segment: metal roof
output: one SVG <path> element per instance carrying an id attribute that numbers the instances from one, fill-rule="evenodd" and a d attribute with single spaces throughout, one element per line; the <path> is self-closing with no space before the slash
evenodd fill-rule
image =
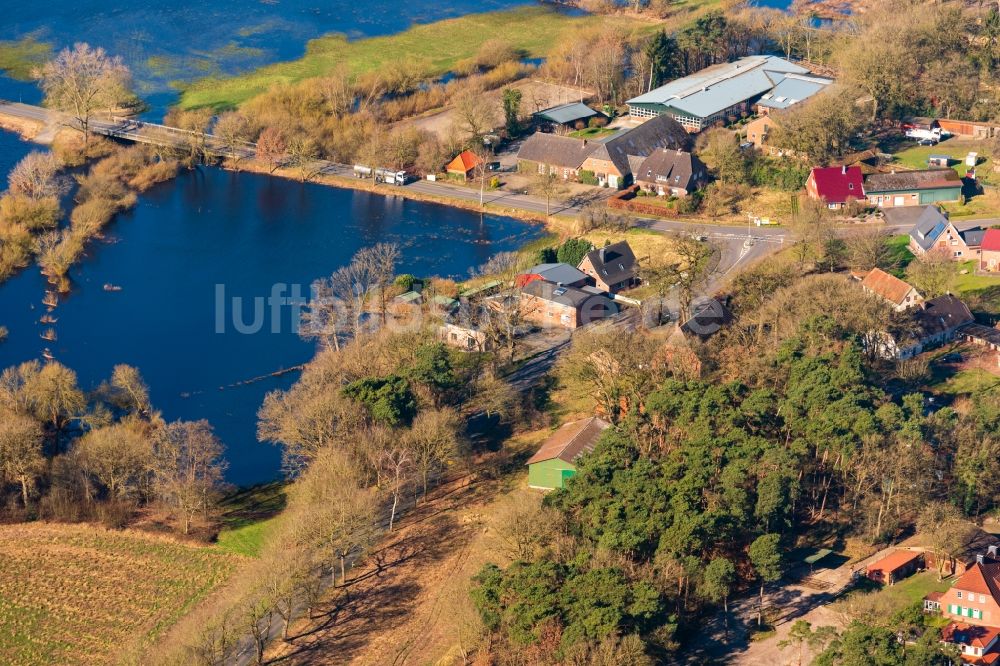
<path id="1" fill-rule="evenodd" d="M 558 284 L 574 286 L 579 283 L 585 282 L 587 278 L 586 274 L 571 265 L 564 263 L 548 263 L 534 266 L 526 273 L 540 276 L 543 280 L 547 280 Z"/>
<path id="2" fill-rule="evenodd" d="M 771 90 L 783 80 L 787 74 L 809 74 L 807 69 L 775 56 L 760 55 L 745 57 L 734 62 L 711 66 L 692 75 L 678 79 L 635 98 L 628 100 L 627 104 L 657 104 L 667 106 L 696 117 L 704 118 Z"/>
<path id="3" fill-rule="evenodd" d="M 834 82 L 832 79 L 798 74 L 788 74 L 769 92 L 764 94 L 758 104 L 764 107 L 775 109 L 785 109 L 808 98 L 821 91 Z"/>
<path id="4" fill-rule="evenodd" d="M 533 115 L 550 121 L 555 123 L 564 124 L 591 117 L 597 115 L 596 111 L 581 102 L 574 102 L 554 107 L 540 111 Z"/>

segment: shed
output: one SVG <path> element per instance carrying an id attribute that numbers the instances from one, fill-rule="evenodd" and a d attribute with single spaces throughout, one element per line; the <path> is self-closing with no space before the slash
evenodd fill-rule
<path id="1" fill-rule="evenodd" d="M 476 168 L 482 163 L 482 159 L 474 153 L 468 150 L 464 150 L 455 157 L 446 167 L 447 173 L 460 176 L 466 179 L 471 178 L 474 174 Z"/>
<path id="2" fill-rule="evenodd" d="M 563 488 L 567 480 L 576 474 L 577 469 L 576 462 L 584 454 L 593 450 L 600 436 L 610 424 L 595 416 L 565 424 L 543 443 L 541 447 L 527 462 L 529 473 L 528 483 L 530 488 L 549 489 Z"/>
<path id="3" fill-rule="evenodd" d="M 885 585 L 891 585 L 915 573 L 923 565 L 923 552 L 914 550 L 897 550 L 872 564 L 868 565 L 865 575 L 870 579 Z"/>
<path id="4" fill-rule="evenodd" d="M 932 154 L 928 156 L 927 162 L 929 167 L 949 167 L 951 158 L 949 155 L 937 154 Z"/>
<path id="5" fill-rule="evenodd" d="M 587 121 L 589 118 L 601 115 L 596 111 L 582 102 L 572 102 L 543 110 L 533 114 L 537 118 L 557 125 L 572 126 L 579 121 Z"/>

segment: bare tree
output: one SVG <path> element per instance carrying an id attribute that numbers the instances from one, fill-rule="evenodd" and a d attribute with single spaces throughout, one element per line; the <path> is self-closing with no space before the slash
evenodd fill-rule
<path id="1" fill-rule="evenodd" d="M 282 132 L 277 127 L 267 127 L 260 134 L 257 140 L 256 147 L 256 158 L 268 165 L 269 173 L 273 174 L 276 169 L 281 165 L 287 149 L 286 141 Z"/>
<path id="2" fill-rule="evenodd" d="M 34 151 L 26 156 L 13 168 L 8 176 L 8 181 L 11 193 L 25 196 L 37 201 L 41 199 L 60 196 L 66 193 L 69 185 L 66 179 L 60 177 L 61 165 L 53 153 Z"/>
<path id="3" fill-rule="evenodd" d="M 55 59 L 47 63 L 36 72 L 48 106 L 72 114 L 84 134 L 86 147 L 89 143 L 90 125 L 94 113 L 100 109 L 112 107 L 125 100 L 130 88 L 131 74 L 120 58 L 109 56 L 101 47 L 93 48 L 84 43 L 76 43 L 72 49 L 67 48 L 60 52 Z"/>
<path id="4" fill-rule="evenodd" d="M 547 170 L 545 173 L 540 173 L 535 176 L 529 186 L 529 191 L 538 196 L 544 197 L 545 201 L 545 213 L 547 220 L 550 216 L 551 199 L 559 196 L 567 191 L 565 183 L 560 179 L 558 175 Z"/>
<path id="5" fill-rule="evenodd" d="M 454 109 L 460 130 L 466 134 L 470 143 L 477 144 L 481 142 L 484 135 L 493 128 L 495 110 L 493 104 L 487 96 L 481 91 L 469 89 L 457 97 L 454 101 Z"/>
<path id="6" fill-rule="evenodd" d="M 43 454 L 44 434 L 40 424 L 29 416 L 4 412 L 0 411 L 0 479 L 20 484 L 23 506 L 28 507 L 30 495 L 38 478 L 45 471 L 45 459 Z"/>
<path id="7" fill-rule="evenodd" d="M 300 182 L 305 182 L 312 179 L 320 172 L 321 166 L 319 160 L 319 147 L 314 140 L 305 136 L 297 135 L 289 141 L 287 148 L 288 166 L 298 170 Z"/>
<path id="8" fill-rule="evenodd" d="M 159 432 L 155 442 L 155 487 L 157 494 L 180 514 L 183 526 L 183 533 L 188 535 L 194 516 L 208 512 L 220 492 L 226 463 L 222 460 L 223 446 L 213 433 L 208 421 L 202 420 L 195 422 L 177 422 L 169 424 Z"/>
<path id="9" fill-rule="evenodd" d="M 405 442 L 412 455 L 413 461 L 422 481 L 422 495 L 426 497 L 430 475 L 440 471 L 455 461 L 460 452 L 460 420 L 456 412 L 448 407 L 437 410 L 420 412 L 414 420 L 410 430 L 404 435 Z"/>
<path id="10" fill-rule="evenodd" d="M 469 303 L 469 314 L 472 321 L 484 334 L 489 342 L 496 348 L 506 348 L 509 363 L 513 361 L 516 345 L 516 330 L 523 320 L 523 314 L 518 290 L 511 289 L 522 264 L 522 258 L 515 252 L 503 252 L 495 255 L 485 264 L 478 269 L 479 276 L 496 278 L 501 284 L 501 290 L 499 294 L 491 296 L 485 294 Z"/>
<path id="11" fill-rule="evenodd" d="M 250 128 L 248 119 L 242 113 L 231 111 L 222 114 L 215 123 L 214 134 L 222 140 L 223 144 L 234 164 L 238 164 L 241 154 L 238 149 L 246 144 L 251 138 Z"/>
<path id="12" fill-rule="evenodd" d="M 351 111 L 357 96 L 353 79 L 346 65 L 341 64 L 325 77 L 319 79 L 317 83 L 320 93 L 323 97 L 331 114 L 335 116 L 341 116 Z"/>

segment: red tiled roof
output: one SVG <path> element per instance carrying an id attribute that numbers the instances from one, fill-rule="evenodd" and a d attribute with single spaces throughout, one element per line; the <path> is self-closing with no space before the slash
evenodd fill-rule
<path id="1" fill-rule="evenodd" d="M 868 572 L 879 571 L 890 573 L 897 570 L 922 556 L 923 553 L 919 551 L 901 550 L 897 550 L 882 559 L 866 567 Z"/>
<path id="2" fill-rule="evenodd" d="M 451 161 L 446 168 L 447 172 L 466 173 L 480 164 L 481 159 L 469 150 L 464 150 Z"/>
<path id="3" fill-rule="evenodd" d="M 981 250 L 986 251 L 1000 251 L 1000 229 L 994 228 L 986 230 L 981 243 Z"/>
<path id="4" fill-rule="evenodd" d="M 822 198 L 828 203 L 844 203 L 849 198 L 860 199 L 864 198 L 863 177 L 860 167 L 854 166 L 845 168 L 838 167 L 813 168 L 810 175 L 814 181 L 817 193 Z"/>
<path id="5" fill-rule="evenodd" d="M 864 279 L 862 282 L 862 286 L 874 293 L 897 305 L 902 305 L 906 295 L 912 287 L 907 283 L 900 279 L 878 268 L 873 268 Z"/>
<path id="6" fill-rule="evenodd" d="M 933 602 L 938 601 L 942 598 L 943 592 L 933 591 L 924 596 L 924 600 Z"/>
<path id="7" fill-rule="evenodd" d="M 942 631 L 942 640 L 949 642 L 970 645 L 974 647 L 985 648 L 996 638 L 1000 635 L 1000 628 L 955 622 L 950 622 Z"/>
<path id="8" fill-rule="evenodd" d="M 981 564 L 977 562 L 957 579 L 953 587 L 958 590 L 973 592 L 979 594 L 990 595 L 1000 603 L 1000 563 L 996 562 Z"/>
<path id="9" fill-rule="evenodd" d="M 590 452 L 594 447 L 600 435 L 610 424 L 597 417 L 591 417 L 565 424 L 556 431 L 527 462 L 528 465 L 557 458 L 571 463 L 584 452 Z"/>

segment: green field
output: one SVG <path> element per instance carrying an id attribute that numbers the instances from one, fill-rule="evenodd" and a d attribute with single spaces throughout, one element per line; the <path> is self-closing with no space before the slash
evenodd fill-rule
<path id="1" fill-rule="evenodd" d="M 36 41 L 30 37 L 19 40 L 0 40 L 0 70 L 11 77 L 20 80 L 30 80 L 32 76 L 32 69 L 44 63 L 53 51 L 51 45 Z"/>
<path id="2" fill-rule="evenodd" d="M 130 531 L 113 531 L 94 526 L 30 523 L 0 527 L 0 558 L 3 574 L 0 586 L 0 662 L 12 664 L 115 664 L 149 646 L 195 604 L 232 574 L 244 559 L 209 548 L 180 543 L 165 537 Z"/>
<path id="3" fill-rule="evenodd" d="M 277 517 L 286 504 L 285 483 L 273 482 L 241 490 L 225 499 L 221 505 L 223 526 L 217 538 L 216 548 L 224 552 L 249 557 L 258 557 L 267 536 L 276 523 Z"/>
<path id="4" fill-rule="evenodd" d="M 526 7 L 507 11 L 476 14 L 413 27 L 399 34 L 351 41 L 341 35 L 326 36 L 309 41 L 304 57 L 297 60 L 269 65 L 243 75 L 227 78 L 212 78 L 199 80 L 184 90 L 180 102 L 183 108 L 212 107 L 218 109 L 234 107 L 265 91 L 276 83 L 294 83 L 307 78 L 322 76 L 343 63 L 353 72 L 361 73 L 403 61 L 421 63 L 428 76 L 441 75 L 453 69 L 458 62 L 474 55 L 485 41 L 495 39 L 505 40 L 531 58 L 545 57 L 563 36 L 584 27 L 614 25 L 637 34 L 647 34 L 661 28 L 662 24 L 639 19 L 598 15 L 570 16 L 547 7 Z"/>
<path id="5" fill-rule="evenodd" d="M 584 129 L 575 131 L 568 134 L 569 137 L 584 139 L 596 139 L 611 135 L 617 132 L 617 130 L 605 127 L 591 127 Z"/>

